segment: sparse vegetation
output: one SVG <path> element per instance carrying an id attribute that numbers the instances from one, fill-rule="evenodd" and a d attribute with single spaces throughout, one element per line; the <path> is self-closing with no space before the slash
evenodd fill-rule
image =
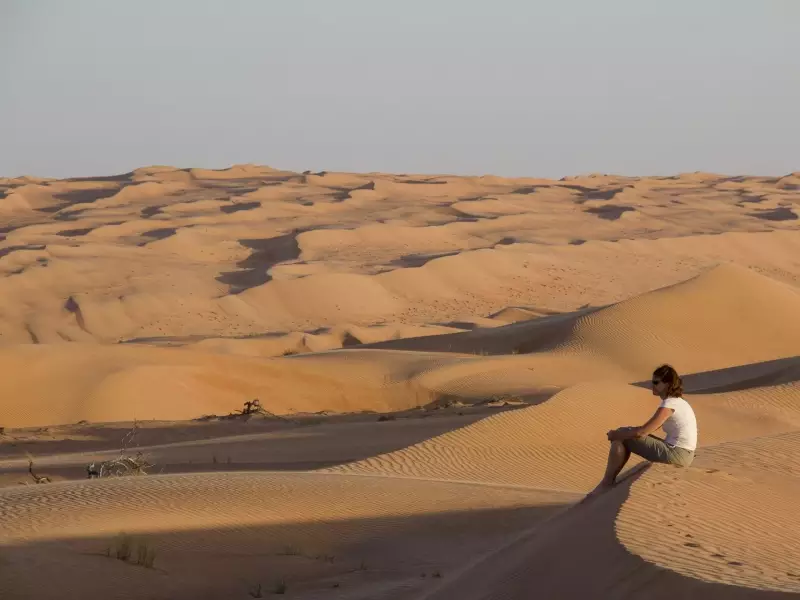
<path id="1" fill-rule="evenodd" d="M 100 463 L 90 463 L 86 468 L 88 478 L 116 477 L 147 474 L 147 469 L 155 466 L 146 459 L 141 451 L 137 451 L 135 455 L 129 455 L 129 446 L 139 446 L 136 437 L 139 427 L 138 421 L 134 421 L 132 429 L 122 438 L 119 456 Z"/>
<path id="2" fill-rule="evenodd" d="M 282 356 L 288 356 L 295 355 L 299 354 L 299 351 L 292 349 L 287 349 L 282 352 Z"/>
<path id="3" fill-rule="evenodd" d="M 379 422 L 392 421 L 396 420 L 396 416 L 389 414 L 387 415 L 380 415 L 377 420 Z"/>
<path id="4" fill-rule="evenodd" d="M 281 552 L 278 553 L 278 555 L 289 556 L 297 556 L 302 555 L 302 551 L 295 546 L 291 545 L 286 545 Z"/>
<path id="5" fill-rule="evenodd" d="M 156 553 L 155 549 L 145 540 L 137 540 L 132 536 L 123 532 L 118 535 L 114 540 L 113 544 L 106 547 L 105 554 L 108 558 L 113 557 L 123 562 L 130 562 L 135 546 L 136 552 L 136 559 L 134 564 L 150 569 L 154 568 Z"/>
<path id="6" fill-rule="evenodd" d="M 156 554 L 155 549 L 151 547 L 144 541 L 140 541 L 137 550 L 137 564 L 138 564 L 147 568 L 153 568 Z"/>
<path id="7" fill-rule="evenodd" d="M 212 418 L 217 419 L 232 419 L 243 418 L 247 421 L 251 416 L 256 415 L 262 416 L 284 421 L 291 422 L 292 420 L 282 416 L 278 415 L 267 410 L 261 405 L 260 400 L 257 398 L 251 401 L 244 401 L 242 409 L 234 411 L 225 416 L 207 415 L 202 418 L 208 420 Z"/>
<path id="8" fill-rule="evenodd" d="M 133 541 L 132 537 L 123 533 L 116 537 L 114 554 L 117 559 L 123 561 L 128 561 L 131 555 Z"/>
<path id="9" fill-rule="evenodd" d="M 33 469 L 33 460 L 29 455 L 29 473 L 33 479 L 36 484 L 42 484 L 51 483 L 51 479 L 49 477 L 36 475 Z"/>
<path id="10" fill-rule="evenodd" d="M 273 591 L 274 594 L 285 594 L 287 590 L 287 585 L 284 579 L 276 581 Z"/>
<path id="11" fill-rule="evenodd" d="M 317 560 L 321 560 L 325 562 L 332 563 L 335 561 L 335 556 L 331 555 L 324 554 L 320 554 L 313 557 Z"/>

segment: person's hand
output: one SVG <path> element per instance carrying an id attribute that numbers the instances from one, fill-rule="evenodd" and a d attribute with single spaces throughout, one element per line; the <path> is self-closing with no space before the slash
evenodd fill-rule
<path id="1" fill-rule="evenodd" d="M 613 441 L 620 440 L 624 439 L 623 433 L 630 428 L 628 427 L 621 427 L 607 432 L 607 437 L 609 441 Z"/>

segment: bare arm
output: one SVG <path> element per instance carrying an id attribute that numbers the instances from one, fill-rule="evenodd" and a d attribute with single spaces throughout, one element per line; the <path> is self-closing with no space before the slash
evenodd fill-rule
<path id="1" fill-rule="evenodd" d="M 669 418 L 674 411 L 673 409 L 664 407 L 659 407 L 651 417 L 645 424 L 638 427 L 626 427 L 611 431 L 608 435 L 609 440 L 621 440 L 644 437 L 660 428 L 664 422 Z"/>

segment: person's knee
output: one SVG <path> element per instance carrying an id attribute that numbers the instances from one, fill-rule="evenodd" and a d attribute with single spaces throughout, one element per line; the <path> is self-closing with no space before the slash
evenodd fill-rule
<path id="1" fill-rule="evenodd" d="M 621 440 L 613 440 L 611 443 L 611 449 L 617 451 L 617 452 L 621 452 L 625 451 L 625 446 L 623 441 Z"/>

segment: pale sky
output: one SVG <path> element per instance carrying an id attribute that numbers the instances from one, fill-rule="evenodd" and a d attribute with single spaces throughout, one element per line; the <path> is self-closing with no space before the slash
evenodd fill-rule
<path id="1" fill-rule="evenodd" d="M 57 177 L 114 174 L 151 164 L 222 169 L 234 163 L 253 163 L 294 170 L 330 170 L 552 177 L 592 172 L 661 176 L 685 171 L 777 175 L 800 170 L 800 0 L 217 0 L 0 0 L 0 176 L 34 175 Z"/>

